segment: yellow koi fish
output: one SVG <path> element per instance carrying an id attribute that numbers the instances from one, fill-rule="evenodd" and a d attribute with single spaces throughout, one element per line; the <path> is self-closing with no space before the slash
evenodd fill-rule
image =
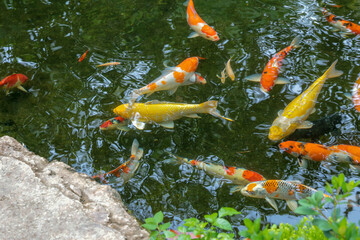
<path id="1" fill-rule="evenodd" d="M 337 59 L 326 72 L 319 78 L 307 89 L 300 95 L 287 105 L 286 108 L 278 113 L 278 117 L 275 119 L 270 128 L 269 136 L 268 136 L 270 140 L 277 141 L 287 136 L 292 133 L 297 129 L 302 129 L 311 128 L 313 124 L 309 121 L 306 121 L 309 115 L 315 111 L 314 107 L 317 101 L 317 98 L 325 82 L 329 78 L 334 78 L 340 76 L 344 72 L 334 69 L 337 62 Z"/>
<path id="2" fill-rule="evenodd" d="M 200 118 L 196 113 L 207 113 L 217 117 L 219 117 L 229 121 L 233 121 L 234 120 L 221 116 L 217 110 L 217 101 L 209 101 L 199 104 L 174 103 L 166 102 L 161 102 L 156 100 L 145 103 L 135 103 L 129 107 L 129 104 L 123 104 L 119 106 L 114 109 L 114 113 L 126 119 L 130 119 L 135 127 L 141 130 L 145 128 L 145 123 L 153 122 L 157 123 L 162 126 L 168 128 L 174 128 L 174 120 L 184 117 L 196 118 Z"/>

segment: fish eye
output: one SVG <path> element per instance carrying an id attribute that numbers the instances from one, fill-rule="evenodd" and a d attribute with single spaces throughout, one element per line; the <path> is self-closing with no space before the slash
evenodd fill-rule
<path id="1" fill-rule="evenodd" d="M 247 193 L 251 195 L 255 195 L 255 192 L 253 191 L 248 191 L 247 189 Z"/>

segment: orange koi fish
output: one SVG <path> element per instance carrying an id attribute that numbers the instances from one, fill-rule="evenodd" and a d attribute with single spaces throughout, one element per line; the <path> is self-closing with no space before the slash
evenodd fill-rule
<path id="1" fill-rule="evenodd" d="M 111 66 L 118 65 L 121 63 L 119 62 L 109 62 L 107 63 L 106 63 L 98 65 L 96 66 L 98 67 Z"/>
<path id="2" fill-rule="evenodd" d="M 110 119 L 103 123 L 100 127 L 101 130 L 112 130 L 117 129 L 125 131 L 128 131 L 130 128 L 127 127 L 128 123 L 128 120 L 118 116 Z"/>
<path id="3" fill-rule="evenodd" d="M 255 198 L 264 198 L 277 212 L 278 210 L 277 204 L 274 199 L 280 199 L 285 200 L 289 208 L 293 211 L 298 207 L 297 200 L 299 200 L 310 196 L 317 192 L 317 190 L 302 184 L 298 181 L 272 180 L 265 181 L 261 181 L 250 183 L 248 185 L 241 189 L 241 193 L 245 196 Z M 324 197 L 331 197 L 325 194 L 324 194 Z"/>
<path id="4" fill-rule="evenodd" d="M 83 61 L 85 58 L 89 50 L 88 50 L 83 54 L 82 55 L 79 59 L 79 62 Z"/>
<path id="5" fill-rule="evenodd" d="M 140 95 L 147 94 L 148 96 L 155 92 L 164 90 L 168 90 L 170 95 L 176 92 L 176 91 L 179 86 L 188 85 L 195 83 L 204 83 L 203 78 L 199 78 L 199 75 L 195 75 L 193 78 L 194 73 L 198 66 L 199 60 L 205 58 L 197 57 L 190 57 L 185 60 L 175 67 L 170 67 L 166 68 L 162 75 L 154 80 L 150 83 L 144 87 L 137 89 L 133 91 L 132 96 L 130 102 L 134 102 Z"/>
<path id="6" fill-rule="evenodd" d="M 267 64 L 261 75 L 259 74 L 254 74 L 249 76 L 245 78 L 246 80 L 251 81 L 260 82 L 261 88 L 261 90 L 265 92 L 269 92 L 275 84 L 285 84 L 289 83 L 289 79 L 283 78 L 278 77 L 280 69 L 282 65 L 283 61 L 287 55 L 292 49 L 300 47 L 299 45 L 298 45 L 300 41 L 300 37 L 298 36 L 294 38 L 294 39 L 289 46 L 279 52 L 273 57 L 271 59 Z"/>
<path id="7" fill-rule="evenodd" d="M 355 83 L 352 89 L 352 94 L 345 93 L 345 96 L 351 100 L 352 100 L 354 104 L 354 109 L 355 107 L 356 111 L 360 112 L 360 76 Z"/>
<path id="8" fill-rule="evenodd" d="M 317 161 L 319 162 L 323 161 L 336 162 L 342 162 L 349 163 L 352 169 L 357 168 L 356 165 L 360 165 L 360 148 L 353 146 L 345 145 L 341 145 L 328 147 L 320 144 L 310 143 L 291 141 L 286 141 L 279 144 L 279 148 L 292 155 L 299 158 L 300 166 L 307 167 L 307 160 Z"/>
<path id="9" fill-rule="evenodd" d="M 360 34 L 360 25 L 354 23 L 343 19 L 329 12 L 324 8 L 323 8 L 322 12 L 328 22 L 334 26 L 337 29 L 343 32 L 344 34 L 342 35 L 355 34 Z"/>
<path id="10" fill-rule="evenodd" d="M 205 171 L 207 174 L 223 178 L 229 180 L 234 184 L 236 184 L 244 186 L 250 182 L 266 180 L 263 176 L 256 172 L 248 170 L 242 168 L 232 167 L 225 166 L 202 162 L 197 160 L 191 160 L 174 155 L 170 153 L 171 156 L 175 158 L 179 163 L 185 163 Z"/>
<path id="11" fill-rule="evenodd" d="M 28 77 L 22 74 L 13 74 L 11 75 L 6 77 L 0 81 L 0 87 L 4 87 L 2 88 L 6 89 L 6 94 L 7 96 L 11 88 L 17 88 L 22 91 L 27 92 L 27 90 L 20 86 L 28 80 Z"/>
<path id="12" fill-rule="evenodd" d="M 193 0 L 189 0 L 187 7 L 187 20 L 189 25 L 195 32 L 191 33 L 188 37 L 188 38 L 192 38 L 200 36 L 206 39 L 213 41 L 217 41 L 220 39 L 219 38 L 216 31 L 205 22 L 197 13 L 194 7 L 194 5 Z"/>
<path id="13" fill-rule="evenodd" d="M 107 183 L 107 182 L 106 178 L 111 176 L 120 177 L 122 178 L 124 184 L 130 180 L 131 178 L 135 173 L 140 164 L 140 160 L 143 154 L 143 149 L 139 148 L 139 144 L 137 140 L 135 138 L 132 145 L 132 146 L 130 159 L 128 161 L 121 165 L 117 168 L 109 172 L 102 174 L 92 176 L 92 178 L 100 181 L 103 183 Z"/>

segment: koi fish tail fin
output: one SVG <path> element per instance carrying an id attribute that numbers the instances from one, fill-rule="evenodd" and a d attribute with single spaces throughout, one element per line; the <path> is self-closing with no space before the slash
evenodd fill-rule
<path id="1" fill-rule="evenodd" d="M 143 149 L 141 148 L 139 148 L 139 144 L 137 140 L 135 139 L 134 139 L 131 150 L 131 157 L 138 160 L 143 156 Z"/>
<path id="2" fill-rule="evenodd" d="M 300 45 L 299 44 L 299 43 L 301 40 L 300 36 L 296 36 L 293 40 L 290 45 L 291 46 L 294 48 L 298 48 L 302 46 Z"/>
<path id="3" fill-rule="evenodd" d="M 344 72 L 336 69 L 335 66 L 338 61 L 338 60 L 334 61 L 333 63 L 329 68 L 324 74 L 325 78 L 333 78 L 341 76 L 343 73 Z"/>
<path id="4" fill-rule="evenodd" d="M 216 117 L 218 117 L 228 121 L 235 121 L 233 120 L 225 117 L 221 115 L 220 114 L 217 109 L 217 105 L 218 101 L 214 101 L 208 101 L 201 104 L 204 109 L 205 113 L 208 113 Z"/>
<path id="5" fill-rule="evenodd" d="M 183 158 L 178 156 L 172 153 L 168 152 L 167 152 L 172 158 L 168 160 L 166 160 L 166 162 L 170 162 L 174 163 L 174 162 L 178 164 L 187 163 L 190 161 L 186 158 Z"/>

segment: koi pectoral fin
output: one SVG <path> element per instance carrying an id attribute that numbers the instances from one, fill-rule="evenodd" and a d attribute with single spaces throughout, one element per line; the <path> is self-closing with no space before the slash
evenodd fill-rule
<path id="1" fill-rule="evenodd" d="M 177 90 L 177 87 L 174 88 L 169 90 L 168 91 L 169 95 L 173 95 Z"/>
<path id="2" fill-rule="evenodd" d="M 197 32 L 193 32 L 187 37 L 190 38 L 194 38 L 200 36 Z"/>
<path id="3" fill-rule="evenodd" d="M 349 99 L 352 100 L 352 95 L 349 93 L 344 93 L 344 96 Z"/>
<path id="4" fill-rule="evenodd" d="M 312 128 L 313 124 L 313 123 L 309 121 L 305 121 L 303 122 L 296 128 L 301 129 L 307 129 Z"/>
<path id="5" fill-rule="evenodd" d="M 298 206 L 297 201 L 295 200 L 287 200 L 286 202 L 289 208 L 294 212 L 295 210 Z"/>
<path id="6" fill-rule="evenodd" d="M 231 186 L 230 191 L 231 195 L 232 194 L 236 192 L 241 191 L 241 189 L 245 186 L 241 186 L 240 185 L 232 187 Z"/>
<path id="7" fill-rule="evenodd" d="M 174 128 L 174 122 L 172 121 L 168 121 L 159 123 L 157 123 L 161 126 L 167 128 Z"/>
<path id="8" fill-rule="evenodd" d="M 145 128 L 145 123 L 144 122 L 140 122 L 136 120 L 133 120 L 132 123 L 137 129 L 142 130 Z"/>
<path id="9" fill-rule="evenodd" d="M 17 86 L 18 89 L 25 92 L 29 92 L 21 86 Z"/>
<path id="10" fill-rule="evenodd" d="M 202 118 L 198 115 L 196 114 L 188 114 L 190 115 L 185 115 L 185 117 L 194 118 Z"/>
<path id="11" fill-rule="evenodd" d="M 278 212 L 279 212 L 278 209 L 277 205 L 274 199 L 268 198 L 270 197 L 265 197 L 265 200 Z"/>
<path id="12" fill-rule="evenodd" d="M 298 158 L 298 162 L 300 166 L 300 167 L 307 168 L 308 166 L 308 160 L 306 159 L 304 159 L 300 157 Z"/>
<path id="13" fill-rule="evenodd" d="M 250 75 L 246 77 L 245 76 L 245 80 L 256 82 L 260 82 L 261 78 L 262 75 L 260 74 L 254 74 Z"/>
<path id="14" fill-rule="evenodd" d="M 286 78 L 280 77 L 279 77 L 275 80 L 275 84 L 286 84 L 290 83 L 290 80 Z"/>

